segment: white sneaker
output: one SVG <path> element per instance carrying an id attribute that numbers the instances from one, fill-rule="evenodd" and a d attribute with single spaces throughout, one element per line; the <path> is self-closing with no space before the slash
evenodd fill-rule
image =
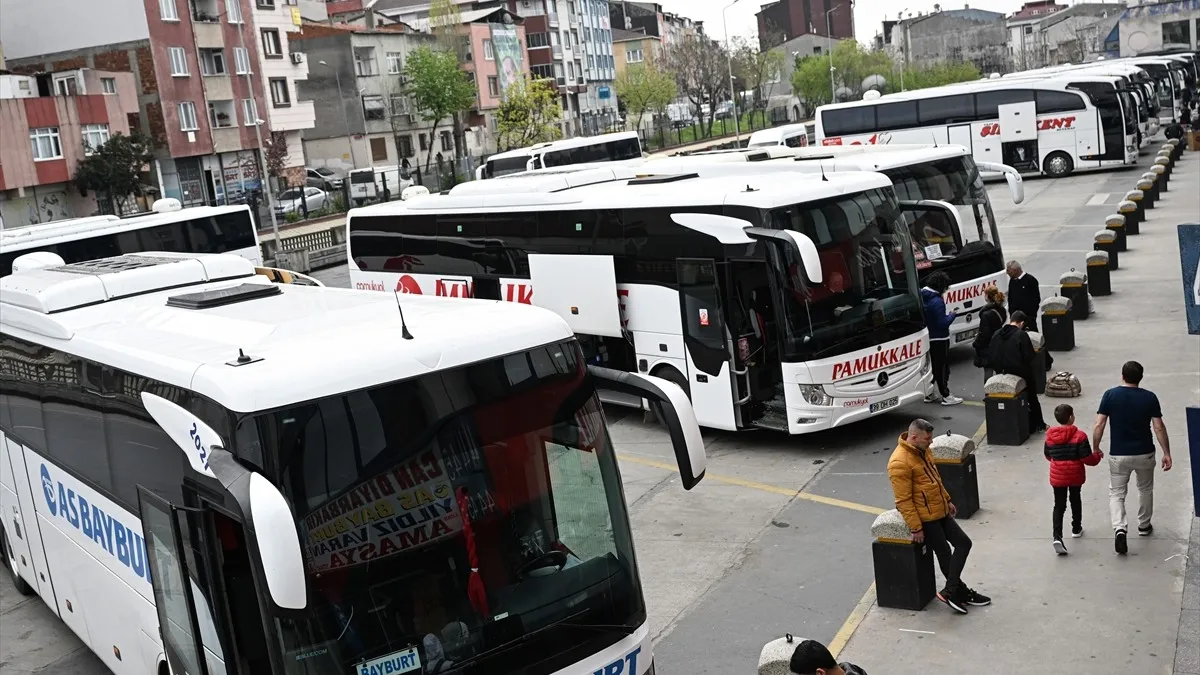
<path id="1" fill-rule="evenodd" d="M 957 405 L 963 403 L 963 399 L 952 395 L 944 397 L 941 401 L 941 405 L 946 406 L 950 406 Z"/>
<path id="2" fill-rule="evenodd" d="M 930 394 L 925 396 L 924 401 L 926 403 L 931 403 L 929 404 L 937 403 L 941 400 L 939 395 L 934 394 Z"/>
<path id="3" fill-rule="evenodd" d="M 1081 527 L 1078 532 L 1074 531 L 1073 531 L 1071 535 L 1074 538 L 1081 538 L 1083 535 L 1083 530 Z"/>

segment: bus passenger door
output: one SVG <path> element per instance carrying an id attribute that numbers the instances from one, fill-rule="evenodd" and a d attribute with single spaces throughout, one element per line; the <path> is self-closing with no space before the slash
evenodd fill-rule
<path id="1" fill-rule="evenodd" d="M 969 152 L 973 152 L 971 124 L 961 124 L 957 125 L 953 125 L 948 128 L 948 143 L 964 146 Z"/>
<path id="2" fill-rule="evenodd" d="M 687 357 L 688 371 L 686 375 L 692 403 L 699 423 L 703 426 L 731 430 L 736 429 L 731 353 L 719 288 L 715 261 L 711 259 L 678 258 L 677 263 L 682 333 Z"/>

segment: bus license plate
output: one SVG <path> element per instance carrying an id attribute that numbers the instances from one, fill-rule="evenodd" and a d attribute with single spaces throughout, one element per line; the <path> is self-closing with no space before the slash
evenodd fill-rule
<path id="1" fill-rule="evenodd" d="M 899 397 L 894 397 L 887 399 L 870 404 L 870 413 L 874 413 L 894 407 L 898 404 Z"/>
<path id="2" fill-rule="evenodd" d="M 969 340 L 973 340 L 979 333 L 979 329 L 973 329 L 957 334 L 955 339 L 956 343 L 965 342 Z"/>

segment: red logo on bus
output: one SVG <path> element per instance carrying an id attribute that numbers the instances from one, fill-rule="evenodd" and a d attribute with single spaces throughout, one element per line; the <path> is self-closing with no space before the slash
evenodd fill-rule
<path id="1" fill-rule="evenodd" d="M 832 376 L 833 381 L 859 375 L 894 365 L 901 362 L 916 358 L 922 355 L 922 343 L 919 339 L 908 344 L 887 349 L 853 359 L 834 364 Z"/>
<path id="2" fill-rule="evenodd" d="M 822 139 L 822 145 L 829 146 L 839 145 L 839 146 L 843 144 L 842 138 L 838 137 L 836 138 L 828 138 Z"/>
<path id="3" fill-rule="evenodd" d="M 422 291 L 417 281 L 409 275 L 402 275 L 398 281 L 395 290 L 397 292 L 408 294 L 422 294 Z"/>
<path id="4" fill-rule="evenodd" d="M 1045 119 L 1037 122 L 1037 131 L 1065 129 L 1069 129 L 1073 128 L 1073 122 L 1077 119 L 1074 115 L 1069 117 Z M 997 136 L 1000 135 L 1000 125 L 996 123 L 982 125 L 980 132 L 981 137 Z"/>

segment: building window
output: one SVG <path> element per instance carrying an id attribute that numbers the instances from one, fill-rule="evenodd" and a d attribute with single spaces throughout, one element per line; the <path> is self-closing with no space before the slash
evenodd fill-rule
<path id="1" fill-rule="evenodd" d="M 387 52 L 386 56 L 387 62 L 388 74 L 401 74 L 403 69 L 403 56 L 401 52 Z"/>
<path id="2" fill-rule="evenodd" d="M 175 3 L 175 0 L 159 0 L 160 18 L 164 21 L 178 21 L 178 15 Z"/>
<path id="3" fill-rule="evenodd" d="M 199 55 L 200 67 L 202 74 L 206 76 L 223 75 L 227 74 L 223 51 L 219 49 L 199 49 Z"/>
<path id="4" fill-rule="evenodd" d="M 244 125 L 247 126 L 255 126 L 258 118 L 257 108 L 255 99 L 251 98 L 244 98 L 242 102 Z"/>
<path id="5" fill-rule="evenodd" d="M 531 49 L 536 48 L 549 47 L 549 37 L 547 33 L 531 33 L 527 35 L 527 47 Z"/>
<path id="6" fill-rule="evenodd" d="M 404 134 L 396 137 L 397 146 L 398 152 L 401 158 L 406 158 L 414 156 L 412 141 L 411 135 Z"/>
<path id="7" fill-rule="evenodd" d="M 374 76 L 378 74 L 375 66 L 374 51 L 374 47 L 357 47 L 353 49 L 356 73 L 359 77 Z"/>
<path id="8" fill-rule="evenodd" d="M 419 133 L 419 149 L 423 152 L 428 150 L 428 144 L 427 135 L 424 133 Z"/>
<path id="9" fill-rule="evenodd" d="M 493 97 L 499 96 L 499 93 L 497 76 L 488 76 L 487 81 L 489 94 Z"/>
<path id="10" fill-rule="evenodd" d="M 222 101 L 210 101 L 208 105 L 210 120 L 210 126 L 215 129 L 232 127 L 236 125 L 236 121 L 234 113 L 234 105 L 232 100 L 226 100 Z"/>
<path id="11" fill-rule="evenodd" d="M 1165 22 L 1161 24 L 1162 38 L 1162 42 L 1164 47 L 1169 45 L 1173 46 L 1180 45 L 1191 48 L 1191 24 L 1190 20 L 1177 21 Z"/>
<path id="12" fill-rule="evenodd" d="M 453 148 L 453 140 L 449 131 L 442 131 L 440 134 L 441 150 L 445 152 L 451 151 Z"/>
<path id="13" fill-rule="evenodd" d="M 533 79 L 552 79 L 554 76 L 553 66 L 548 64 L 546 65 L 532 65 L 530 68 Z"/>
<path id="14" fill-rule="evenodd" d="M 410 106 L 408 96 L 401 94 L 391 94 L 390 99 L 393 117 L 394 116 L 406 115 L 410 113 Z"/>
<path id="15" fill-rule="evenodd" d="M 181 47 L 170 47 L 169 51 L 171 75 L 177 77 L 187 77 L 189 74 L 187 59 L 185 50 Z"/>
<path id="16" fill-rule="evenodd" d="M 76 79 L 73 74 L 67 76 L 59 76 L 54 79 L 54 86 L 56 95 L 63 96 L 74 96 L 79 94 Z"/>
<path id="17" fill-rule="evenodd" d="M 379 95 L 366 95 L 362 97 L 363 116 L 365 120 L 384 120 L 386 116 L 383 97 Z"/>
<path id="18" fill-rule="evenodd" d="M 226 0 L 228 21 L 233 24 L 239 24 L 243 23 L 243 18 L 240 5 L 240 0 Z"/>
<path id="19" fill-rule="evenodd" d="M 596 61 L 594 56 L 588 54 L 587 59 L 588 68 L 593 70 L 596 66 Z"/>
<path id="20" fill-rule="evenodd" d="M 644 61 L 644 51 L 640 48 L 626 47 L 626 59 L 627 63 L 639 63 Z"/>
<path id="21" fill-rule="evenodd" d="M 489 39 L 482 40 L 484 56 L 485 60 L 491 61 L 495 59 L 492 41 Z"/>
<path id="22" fill-rule="evenodd" d="M 240 75 L 250 74 L 252 72 L 250 68 L 250 61 L 248 57 L 248 50 L 240 47 L 234 47 L 233 52 L 235 59 L 235 72 Z"/>
<path id="23" fill-rule="evenodd" d="M 113 94 L 117 93 L 116 90 L 115 78 L 103 77 L 100 80 L 102 92 L 105 94 Z"/>
<path id="24" fill-rule="evenodd" d="M 181 131 L 195 131 L 199 129 L 194 102 L 186 101 L 178 104 L 178 109 Z"/>
<path id="25" fill-rule="evenodd" d="M 369 139 L 369 144 L 371 155 L 371 160 L 373 163 L 378 162 L 386 162 L 388 158 L 387 153 L 387 149 L 386 138 L 382 137 L 378 137 Z"/>
<path id="26" fill-rule="evenodd" d="M 591 29 L 587 27 L 583 27 L 583 37 L 584 41 L 591 41 L 592 37 Z"/>
<path id="27" fill-rule="evenodd" d="M 34 160 L 39 161 L 63 158 L 58 127 L 47 127 L 43 128 L 30 129 L 30 137 Z"/>
<path id="28" fill-rule="evenodd" d="M 92 155 L 101 146 L 109 140 L 109 128 L 107 124 L 88 124 L 82 126 L 82 136 L 84 151 L 85 155 Z"/>
<path id="29" fill-rule="evenodd" d="M 272 99 L 273 107 L 285 107 L 290 106 L 290 97 L 286 78 L 270 78 L 269 83 Z"/>
<path id="30" fill-rule="evenodd" d="M 275 9 L 275 4 L 274 0 L 256 0 L 256 3 L 259 8 L 270 9 Z"/>
<path id="31" fill-rule="evenodd" d="M 1027 25 L 1025 26 L 1024 27 L 1024 34 L 1029 35 L 1027 34 L 1032 34 L 1033 30 L 1033 29 L 1032 25 Z"/>
<path id="32" fill-rule="evenodd" d="M 282 58 L 283 56 L 279 33 L 277 29 L 262 29 L 261 34 L 264 56 L 268 58 Z"/>

